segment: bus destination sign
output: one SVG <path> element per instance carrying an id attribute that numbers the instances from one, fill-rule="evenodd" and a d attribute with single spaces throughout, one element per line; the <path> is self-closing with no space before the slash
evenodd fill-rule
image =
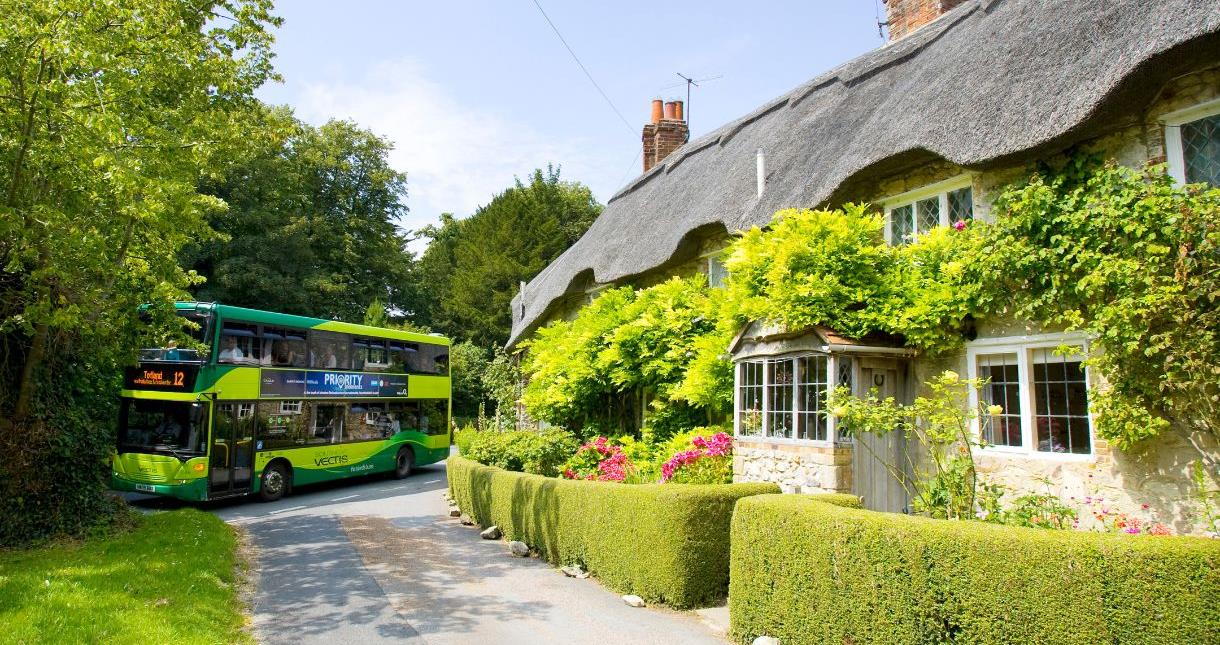
<path id="1" fill-rule="evenodd" d="M 396 375 L 322 371 L 263 370 L 260 383 L 260 396 L 273 398 L 332 397 L 408 397 L 408 380 L 406 375 Z"/>
<path id="2" fill-rule="evenodd" d="M 136 367 L 130 367 L 125 370 L 124 388 L 134 390 L 148 390 L 182 392 L 193 392 L 199 367 L 188 365 L 146 365 Z"/>

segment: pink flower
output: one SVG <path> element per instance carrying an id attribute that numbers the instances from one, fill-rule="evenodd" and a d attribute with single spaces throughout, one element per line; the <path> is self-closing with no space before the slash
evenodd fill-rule
<path id="1" fill-rule="evenodd" d="M 1140 530 L 1138 526 L 1133 525 L 1124 529 L 1124 532 L 1128 534 L 1139 534 Z"/>
<path id="2" fill-rule="evenodd" d="M 953 228 L 958 231 L 963 231 L 966 227 L 966 222 L 963 220 L 954 223 Z"/>
<path id="3" fill-rule="evenodd" d="M 1140 505 L 1142 510 L 1147 510 L 1150 508 L 1149 504 L 1145 503 Z"/>

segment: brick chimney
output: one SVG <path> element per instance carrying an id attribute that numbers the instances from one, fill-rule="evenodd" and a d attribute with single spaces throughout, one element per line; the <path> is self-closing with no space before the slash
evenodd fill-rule
<path id="1" fill-rule="evenodd" d="M 644 126 L 642 134 L 643 154 L 643 169 L 645 173 L 686 142 L 689 137 L 689 130 L 684 118 L 684 106 L 682 101 L 674 101 L 664 102 L 660 99 L 653 99 L 651 106 L 651 121 Z"/>
<path id="2" fill-rule="evenodd" d="M 915 31 L 920 27 L 965 2 L 965 0 L 883 0 L 886 6 L 888 32 L 890 41 L 896 41 Z"/>

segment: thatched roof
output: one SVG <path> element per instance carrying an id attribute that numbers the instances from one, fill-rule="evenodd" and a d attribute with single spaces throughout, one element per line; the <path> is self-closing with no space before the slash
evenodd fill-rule
<path id="1" fill-rule="evenodd" d="M 829 71 L 743 117 L 689 143 L 618 192 L 583 237 L 532 280 L 514 300 L 512 344 L 532 330 L 564 296 L 589 284 L 618 282 L 669 263 L 691 237 L 712 230 L 734 231 L 768 223 L 776 209 L 812 206 L 852 197 L 850 188 L 873 177 L 938 157 L 976 170 L 1026 160 L 1134 122 L 1165 82 L 1183 73 L 1220 62 L 1220 13 L 1215 0 L 977 0 L 965 3 L 908 36 Z M 768 177 L 762 197 L 756 196 L 755 156 L 764 150 Z"/>

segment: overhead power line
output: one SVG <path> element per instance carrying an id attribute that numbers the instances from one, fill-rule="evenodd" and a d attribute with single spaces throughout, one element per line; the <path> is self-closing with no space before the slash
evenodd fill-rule
<path id="1" fill-rule="evenodd" d="M 535 5 L 546 21 L 577 64 L 602 97 L 631 133 L 635 135 L 635 129 L 622 114 L 594 78 L 564 38 L 556 26 L 543 9 L 538 0 L 533 0 Z"/>

